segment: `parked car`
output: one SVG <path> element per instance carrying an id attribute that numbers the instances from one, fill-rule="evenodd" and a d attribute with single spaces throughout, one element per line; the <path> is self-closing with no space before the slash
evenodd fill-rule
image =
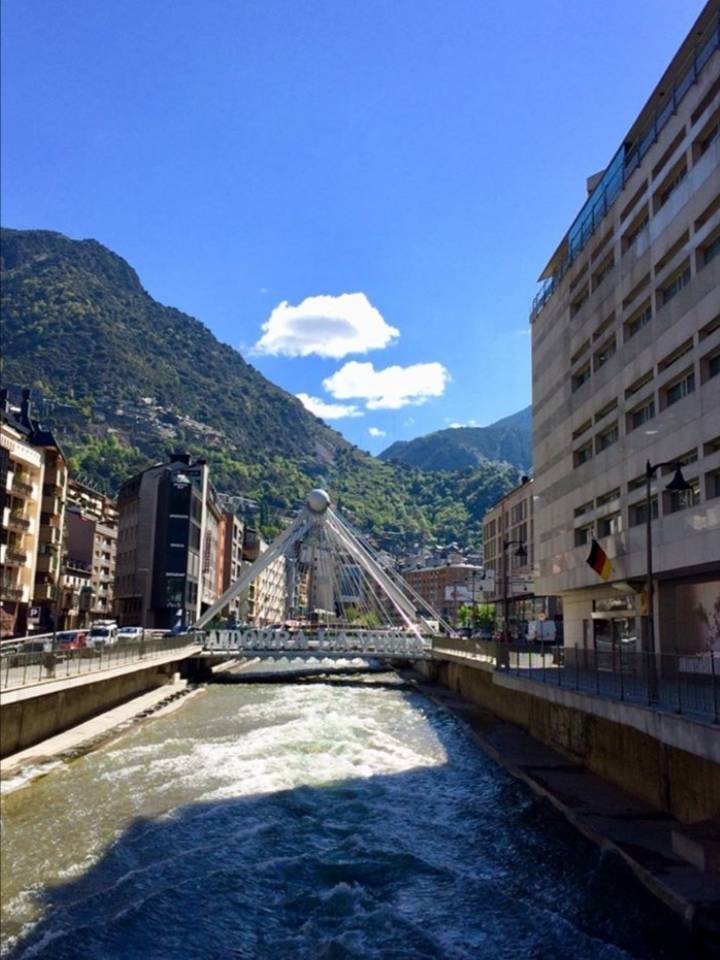
<path id="1" fill-rule="evenodd" d="M 138 641 L 143 638 L 144 631 L 144 627 L 134 626 L 124 626 L 118 629 L 117 636 L 118 641 Z"/>
<path id="2" fill-rule="evenodd" d="M 85 648 L 87 645 L 87 635 L 86 631 L 74 630 L 69 631 L 62 631 L 57 634 L 57 642 L 56 649 L 60 651 L 68 651 Z"/>
<path id="3" fill-rule="evenodd" d="M 118 638 L 118 627 L 116 621 L 96 621 L 91 628 L 88 637 L 88 646 L 98 650 L 115 644 Z"/>

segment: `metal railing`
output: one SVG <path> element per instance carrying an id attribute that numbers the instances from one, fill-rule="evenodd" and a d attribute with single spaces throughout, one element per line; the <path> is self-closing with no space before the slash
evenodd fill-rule
<path id="1" fill-rule="evenodd" d="M 713 30 L 703 46 L 696 50 L 685 72 L 668 93 L 668 99 L 664 106 L 657 111 L 645 132 L 637 138 L 631 149 L 626 152 L 621 148 L 609 164 L 605 175 L 584 205 L 568 232 L 568 236 L 571 240 L 567 256 L 545 282 L 533 300 L 531 311 L 531 320 L 537 316 L 554 293 L 563 278 L 607 214 L 632 174 L 640 165 L 647 152 L 657 140 L 660 133 L 675 113 L 680 103 L 696 81 L 700 73 L 720 44 L 720 16 L 718 16 Z"/>
<path id="2" fill-rule="evenodd" d="M 70 650 L 52 649 L 52 634 L 33 638 L 25 643 L 25 647 L 37 647 L 37 649 L 13 651 L 7 643 L 0 647 L 0 689 L 7 690 L 105 671 L 135 662 L 154 659 L 176 651 L 181 652 L 197 641 L 193 635 L 154 638 L 115 643 L 105 647 L 92 648 L 87 647 Z"/>
<path id="3" fill-rule="evenodd" d="M 442 637 L 433 642 L 433 651 L 436 656 L 446 653 L 487 663 L 492 668 L 561 688 L 674 713 L 716 723 L 720 722 L 720 651 L 699 654 L 655 653 L 623 649 L 621 645 L 610 651 L 557 646 L 521 644 Z"/>

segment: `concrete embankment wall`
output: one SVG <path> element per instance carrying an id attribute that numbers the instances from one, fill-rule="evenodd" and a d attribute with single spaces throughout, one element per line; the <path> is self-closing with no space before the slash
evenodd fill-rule
<path id="1" fill-rule="evenodd" d="M 170 661 L 141 668 L 77 679 L 81 681 L 56 682 L 38 686 L 31 690 L 9 691 L 0 698 L 0 757 L 5 757 L 35 744 L 125 702 L 138 695 L 170 682 L 178 666 Z"/>
<path id="2" fill-rule="evenodd" d="M 416 664 L 417 671 L 451 690 L 465 699 L 487 709 L 501 719 L 525 728 L 536 739 L 563 752 L 568 758 L 641 799 L 687 823 L 720 817 L 720 730 L 711 726 L 635 706 L 548 687 L 544 684 L 446 659 Z"/>

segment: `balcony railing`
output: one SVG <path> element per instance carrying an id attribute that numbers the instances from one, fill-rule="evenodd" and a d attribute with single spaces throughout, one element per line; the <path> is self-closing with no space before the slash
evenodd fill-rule
<path id="1" fill-rule="evenodd" d="M 12 494 L 18 494 L 24 496 L 31 496 L 33 492 L 33 487 L 32 483 L 28 482 L 24 479 L 21 478 L 16 475 L 13 479 L 11 489 Z"/>
<path id="2" fill-rule="evenodd" d="M 9 546 L 5 554 L 5 559 L 6 563 L 10 563 L 23 565 L 27 562 L 28 556 L 25 552 Z"/>
<path id="3" fill-rule="evenodd" d="M 11 529 L 14 529 L 26 531 L 30 529 L 31 521 L 21 513 L 12 513 L 11 511 L 9 518 L 8 524 Z"/>
<path id="4" fill-rule="evenodd" d="M 12 600 L 21 599 L 23 595 L 23 589 L 15 581 L 3 578 L 0 578 L 0 592 L 5 599 Z"/>
<path id="5" fill-rule="evenodd" d="M 564 277 L 611 208 L 627 182 L 655 142 L 685 96 L 695 83 L 700 73 L 720 45 L 720 14 L 713 31 L 704 45 L 696 51 L 685 73 L 673 86 L 665 106 L 657 112 L 647 130 L 637 138 L 631 149 L 626 152 L 624 145 L 615 155 L 608 166 L 605 174 L 582 208 L 568 232 L 568 252 L 551 277 L 547 278 L 533 301 L 531 311 L 531 321 L 535 319 L 553 294 Z"/>

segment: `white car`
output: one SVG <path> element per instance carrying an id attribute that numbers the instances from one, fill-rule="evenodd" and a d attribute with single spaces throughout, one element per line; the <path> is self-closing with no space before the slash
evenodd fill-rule
<path id="1" fill-rule="evenodd" d="M 91 628 L 89 634 L 87 642 L 89 647 L 96 649 L 101 649 L 105 647 L 112 646 L 118 640 L 118 629 L 116 623 L 97 621 Z"/>
<path id="2" fill-rule="evenodd" d="M 133 641 L 142 639 L 144 628 L 137 626 L 126 626 L 119 628 L 117 635 L 118 641 Z"/>

